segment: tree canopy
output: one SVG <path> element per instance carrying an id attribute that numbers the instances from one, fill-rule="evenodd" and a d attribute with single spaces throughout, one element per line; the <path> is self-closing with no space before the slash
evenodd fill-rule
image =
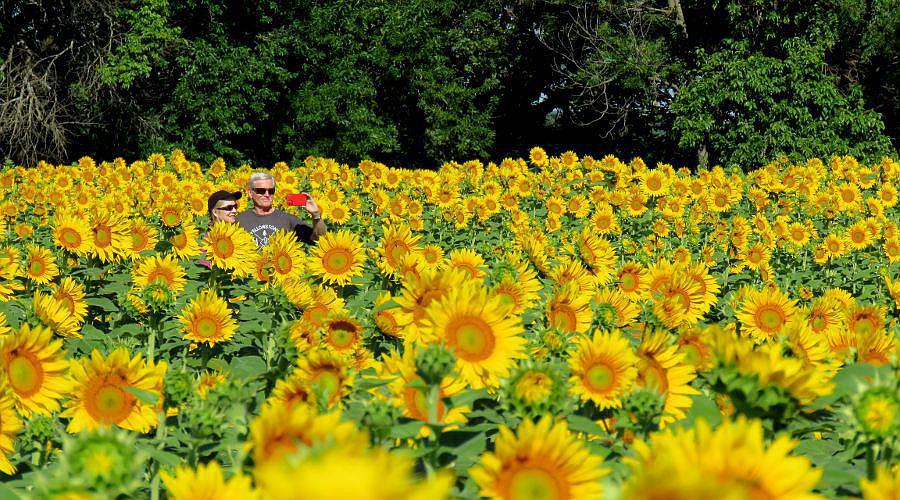
<path id="1" fill-rule="evenodd" d="M 68 163 L 83 155 L 136 157 L 180 147 L 190 157 L 209 162 L 220 156 L 230 163 L 247 162 L 263 166 L 279 160 L 298 161 L 313 153 L 353 162 L 367 157 L 407 167 L 435 167 L 446 160 L 521 155 L 528 147 L 630 155 L 691 166 L 708 163 L 753 167 L 780 156 L 801 157 L 853 154 L 868 161 L 896 153 L 900 118 L 900 44 L 894 34 L 900 25 L 900 3 L 896 0 L 815 0 L 811 2 L 778 2 L 762 0 L 483 1 L 417 0 L 390 2 L 372 0 L 224 2 L 219 0 L 49 1 L 0 0 L 0 155 L 28 165 L 40 159 Z"/>

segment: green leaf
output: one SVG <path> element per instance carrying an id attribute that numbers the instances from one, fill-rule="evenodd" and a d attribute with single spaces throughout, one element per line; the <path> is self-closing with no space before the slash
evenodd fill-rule
<path id="1" fill-rule="evenodd" d="M 265 362 L 260 356 L 246 356 L 233 359 L 230 365 L 230 372 L 236 378 L 248 380 L 256 379 L 267 371 L 267 367 Z"/>
<path id="2" fill-rule="evenodd" d="M 130 386 L 124 386 L 124 389 L 130 392 L 143 403 L 151 405 L 156 405 L 159 399 L 159 395 L 145 390 Z"/>
<path id="3" fill-rule="evenodd" d="M 591 419 L 578 415 L 573 414 L 566 417 L 569 429 L 573 431 L 593 435 L 604 435 L 608 433 L 599 425 Z"/>
<path id="4" fill-rule="evenodd" d="M 410 422 L 396 425 L 390 429 L 390 436 L 397 439 L 409 439 L 417 436 L 421 429 L 424 423 L 420 421 L 412 421 Z"/>
<path id="5" fill-rule="evenodd" d="M 20 500 L 24 497 L 15 492 L 14 490 L 4 484 L 0 483 L 0 500 Z"/>
<path id="6" fill-rule="evenodd" d="M 118 312 L 119 308 L 109 299 L 104 297 L 89 297 L 84 300 L 87 304 L 101 308 L 104 312 Z"/>

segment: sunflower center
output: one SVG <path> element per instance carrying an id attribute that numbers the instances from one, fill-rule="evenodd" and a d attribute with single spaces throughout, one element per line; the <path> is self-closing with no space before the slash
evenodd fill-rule
<path id="1" fill-rule="evenodd" d="M 330 343 L 333 347 L 343 350 L 352 346 L 356 338 L 356 329 L 348 322 L 337 322 L 331 325 L 329 337 Z"/>
<path id="2" fill-rule="evenodd" d="M 46 267 L 44 263 L 39 260 L 35 259 L 29 263 L 29 273 L 34 276 L 40 276 L 44 274 Z"/>
<path id="3" fill-rule="evenodd" d="M 338 375 L 330 371 L 322 371 L 312 378 L 312 384 L 316 389 L 320 391 L 326 401 L 330 401 L 335 398 L 335 396 L 339 394 L 338 391 L 340 384 L 340 380 Z"/>
<path id="4" fill-rule="evenodd" d="M 510 480 L 507 498 L 518 500 L 541 500 L 566 498 L 568 493 L 555 476 L 549 472 L 540 468 L 530 467 L 518 470 Z"/>
<path id="5" fill-rule="evenodd" d="M 212 338 L 217 336 L 218 330 L 218 322 L 207 316 L 199 318 L 194 325 L 194 329 L 197 335 L 198 336 L 204 338 Z"/>
<path id="6" fill-rule="evenodd" d="M 171 238 L 171 242 L 175 248 L 180 249 L 184 249 L 187 245 L 187 238 L 184 233 L 180 233 L 175 235 Z"/>
<path id="7" fill-rule="evenodd" d="M 91 400 L 88 409 L 93 411 L 93 416 L 100 421 L 117 423 L 127 418 L 131 411 L 134 401 L 134 397 L 127 393 L 119 385 L 115 385 L 106 383 L 98 389 Z"/>
<path id="8" fill-rule="evenodd" d="M 637 278 L 634 274 L 630 273 L 625 273 L 620 278 L 620 288 L 623 292 L 628 293 L 636 291 L 638 282 Z"/>
<path id="9" fill-rule="evenodd" d="M 274 265 L 275 271 L 279 274 L 289 274 L 293 267 L 293 261 L 290 256 L 284 253 L 280 253 L 275 257 L 274 261 Z"/>
<path id="10" fill-rule="evenodd" d="M 761 307 L 756 316 L 759 327 L 769 333 L 772 333 L 778 331 L 786 321 L 785 314 L 780 308 L 771 306 Z"/>
<path id="11" fill-rule="evenodd" d="M 27 397 L 37 392 L 40 388 L 42 384 L 44 376 L 43 371 L 37 362 L 25 353 L 20 353 L 20 355 L 12 360 L 7 367 L 9 383 L 15 391 L 21 397 Z"/>
<path id="12" fill-rule="evenodd" d="M 322 263 L 328 273 L 337 274 L 343 273 L 349 270 L 352 256 L 349 250 L 344 248 L 334 248 L 326 252 L 322 259 Z"/>
<path id="13" fill-rule="evenodd" d="M 132 233 L 132 247 L 135 249 L 143 249 L 148 243 L 148 239 L 145 234 L 137 233 Z"/>
<path id="14" fill-rule="evenodd" d="M 100 247 L 105 247 L 110 245 L 112 240 L 111 233 L 110 229 L 106 227 L 98 227 L 95 231 L 95 244 Z"/>
<path id="15" fill-rule="evenodd" d="M 553 327 L 569 332 L 573 332 L 577 330 L 577 314 L 572 308 L 564 304 L 557 304 L 551 309 L 549 317 L 550 325 Z"/>
<path id="16" fill-rule="evenodd" d="M 70 228 L 65 228 L 61 231 L 59 239 L 62 243 L 69 248 L 78 248 L 81 244 L 81 238 L 79 234 L 74 230 Z"/>
<path id="17" fill-rule="evenodd" d="M 233 241 L 229 238 L 221 238 L 216 241 L 214 246 L 216 254 L 222 259 L 226 259 L 230 258 L 233 254 L 235 250 L 235 246 Z"/>
<path id="18" fill-rule="evenodd" d="M 583 378 L 585 385 L 589 386 L 593 392 L 604 393 L 611 391 L 614 387 L 616 379 L 616 374 L 607 364 L 598 363 L 586 370 Z"/>
<path id="19" fill-rule="evenodd" d="M 455 346 L 459 357 L 467 361 L 478 361 L 486 359 L 494 352 L 495 338 L 491 326 L 481 318 L 468 316 L 455 319 L 449 324 L 447 328 L 451 344 Z"/>

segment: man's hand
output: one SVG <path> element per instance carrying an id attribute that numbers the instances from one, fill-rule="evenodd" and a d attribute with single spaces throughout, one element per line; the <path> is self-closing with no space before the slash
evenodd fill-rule
<path id="1" fill-rule="evenodd" d="M 311 215 L 315 219 L 321 218 L 321 213 L 319 208 L 317 204 L 313 198 L 308 195 L 307 197 L 307 201 L 304 207 Z"/>

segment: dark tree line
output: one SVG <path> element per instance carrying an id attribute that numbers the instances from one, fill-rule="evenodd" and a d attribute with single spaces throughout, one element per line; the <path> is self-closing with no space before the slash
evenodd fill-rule
<path id="1" fill-rule="evenodd" d="M 297 161 L 313 153 L 352 162 L 369 157 L 395 165 L 432 167 L 446 160 L 523 155 L 531 145 L 543 145 L 551 152 L 612 153 L 680 164 L 717 163 L 753 167 L 782 155 L 800 157 L 852 154 L 870 161 L 896 153 L 900 115 L 900 41 L 900 0 L 710 0 L 532 1 L 370 0 L 229 2 L 218 0 L 0 0 L 0 154 L 22 165 L 43 159 L 68 163 L 81 156 L 134 158 L 179 147 L 190 157 L 209 162 L 221 155 L 231 164 L 242 162 L 264 165 L 280 160 Z"/>

